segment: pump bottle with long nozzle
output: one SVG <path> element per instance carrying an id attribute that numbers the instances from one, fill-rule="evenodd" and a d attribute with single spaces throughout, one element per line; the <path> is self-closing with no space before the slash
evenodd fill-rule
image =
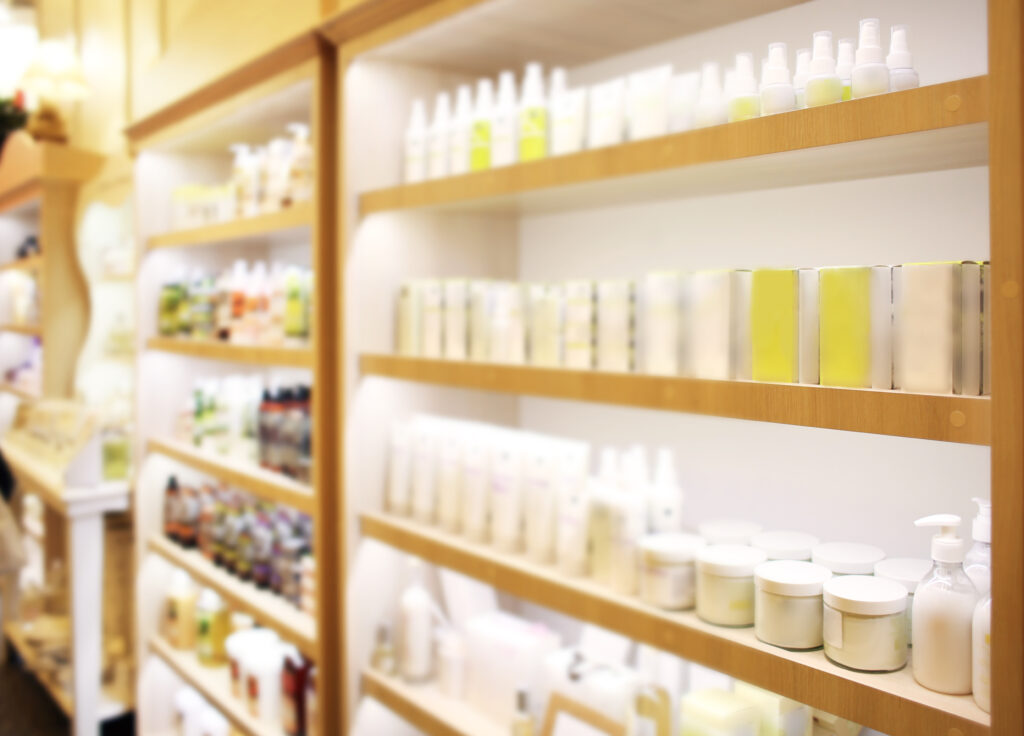
<path id="1" fill-rule="evenodd" d="M 912 64 L 912 56 L 908 46 L 907 25 L 894 25 L 891 29 L 890 53 L 886 56 L 886 62 L 890 75 L 890 86 L 892 91 L 898 91 L 916 88 L 920 86 L 919 76 Z"/>
<path id="2" fill-rule="evenodd" d="M 859 98 L 888 92 L 890 85 L 889 70 L 885 63 L 881 41 L 880 21 L 876 18 L 868 18 L 860 20 L 858 47 L 855 54 L 855 63 L 852 69 L 852 98 Z"/>
<path id="3" fill-rule="evenodd" d="M 766 115 L 790 111 L 796 109 L 796 97 L 788 66 L 787 53 L 787 47 L 784 42 L 770 43 L 767 63 L 763 68 L 760 92 L 761 98 L 761 113 Z"/>
<path id="4" fill-rule="evenodd" d="M 813 35 L 813 53 L 805 89 L 805 99 L 807 107 L 815 107 L 840 102 L 842 98 L 842 83 L 836 71 L 836 63 L 833 55 L 832 38 L 831 31 L 819 31 Z"/>
<path id="5" fill-rule="evenodd" d="M 982 597 L 989 592 L 991 581 L 991 503 L 988 499 L 974 498 L 973 500 L 978 506 L 978 513 L 972 524 L 972 536 L 974 543 L 965 556 L 964 570 Z"/>

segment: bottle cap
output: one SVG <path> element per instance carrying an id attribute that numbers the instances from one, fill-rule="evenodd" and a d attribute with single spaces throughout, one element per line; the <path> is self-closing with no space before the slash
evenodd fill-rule
<path id="1" fill-rule="evenodd" d="M 794 87 L 800 88 L 804 87 L 810 69 L 811 51 L 806 49 L 799 49 L 796 53 L 796 66 L 793 78 Z"/>
<path id="2" fill-rule="evenodd" d="M 489 114 L 493 108 L 494 102 L 494 86 L 492 80 L 488 78 L 483 78 L 477 81 L 475 108 L 477 114 Z"/>
<path id="3" fill-rule="evenodd" d="M 891 69 L 907 69 L 912 68 L 912 56 L 909 50 L 906 25 L 893 25 L 891 29 L 890 51 L 886 59 L 887 66 Z"/>
<path id="4" fill-rule="evenodd" d="M 972 524 L 972 536 L 974 541 L 991 544 L 991 500 L 976 497 L 972 499 L 978 506 L 978 513 Z"/>
<path id="5" fill-rule="evenodd" d="M 962 563 L 965 556 L 965 541 L 956 535 L 962 519 L 958 516 L 951 514 L 936 514 L 919 519 L 915 521 L 915 526 L 922 527 L 936 527 L 940 529 L 939 533 L 933 536 L 931 546 L 931 556 L 934 561 L 946 563 Z"/>
<path id="6" fill-rule="evenodd" d="M 832 35 L 830 31 L 818 31 L 813 34 L 813 53 L 810 65 L 810 76 L 831 76 L 836 74 L 836 64 L 833 56 Z"/>
<path id="7" fill-rule="evenodd" d="M 736 54 L 735 61 L 735 66 L 731 91 L 732 96 L 748 95 L 757 93 L 757 82 L 754 73 L 754 63 L 752 54 L 744 52 Z"/>
<path id="8" fill-rule="evenodd" d="M 471 87 L 467 84 L 461 84 L 457 89 L 456 97 L 455 118 L 465 121 L 471 117 L 473 104 Z"/>
<path id="9" fill-rule="evenodd" d="M 802 597 L 821 595 L 824 584 L 832 577 L 831 571 L 824 566 L 810 562 L 790 559 L 782 559 L 764 562 L 757 566 L 754 571 L 755 585 L 762 591 L 779 595 Z"/>
<path id="10" fill-rule="evenodd" d="M 699 569 L 711 574 L 723 577 L 748 577 L 753 576 L 755 568 L 760 564 L 766 561 L 766 556 L 763 551 L 744 545 L 723 544 L 706 546 L 700 549 L 697 556 Z"/>
<path id="11" fill-rule="evenodd" d="M 720 71 L 718 62 L 703 62 L 701 70 L 701 80 L 699 94 L 699 99 L 717 99 L 721 94 Z"/>
<path id="12" fill-rule="evenodd" d="M 889 558 L 876 563 L 874 570 L 874 576 L 891 580 L 903 584 L 909 594 L 914 594 L 918 585 L 929 572 L 932 566 L 931 560 L 916 558 Z"/>
<path id="13" fill-rule="evenodd" d="M 820 540 L 811 534 L 793 531 L 776 530 L 763 532 L 751 536 L 750 544 L 766 553 L 769 560 L 810 560 L 813 548 L 819 544 Z"/>
<path id="14" fill-rule="evenodd" d="M 860 21 L 858 46 L 855 57 L 856 64 L 881 63 L 885 60 L 881 42 L 880 20 L 876 18 L 867 18 Z"/>
<path id="15" fill-rule="evenodd" d="M 432 121 L 432 126 L 439 129 L 447 125 L 451 116 L 451 100 L 448 91 L 440 91 L 436 97 Z"/>
<path id="16" fill-rule="evenodd" d="M 769 44 L 767 63 L 764 68 L 762 76 L 762 85 L 791 84 L 791 79 L 788 64 L 788 56 L 787 45 L 783 42 Z"/>
<path id="17" fill-rule="evenodd" d="M 510 109 L 516 107 L 516 94 L 515 77 L 513 72 L 509 70 L 505 70 L 499 73 L 498 92 L 498 106 L 504 109 Z"/>
<path id="18" fill-rule="evenodd" d="M 838 54 L 836 66 L 837 73 L 842 80 L 850 80 L 854 61 L 854 43 L 852 39 L 840 39 L 838 42 Z"/>

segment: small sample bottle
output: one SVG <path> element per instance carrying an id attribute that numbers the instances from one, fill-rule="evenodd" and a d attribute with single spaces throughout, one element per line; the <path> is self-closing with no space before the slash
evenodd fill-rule
<path id="1" fill-rule="evenodd" d="M 492 81 L 486 78 L 478 80 L 472 119 L 472 127 L 470 141 L 470 171 L 477 171 L 489 169 L 492 165 L 492 136 L 494 112 L 494 90 Z"/>
<path id="2" fill-rule="evenodd" d="M 396 670 L 396 659 L 391 637 L 391 627 L 386 623 L 382 622 L 377 626 L 375 645 L 371 657 L 370 665 L 375 671 L 388 676 L 394 675 Z"/>
<path id="3" fill-rule="evenodd" d="M 889 92 L 889 70 L 885 63 L 881 41 L 880 21 L 876 18 L 867 18 L 860 21 L 858 46 L 855 56 L 855 63 L 852 70 L 852 98 L 859 98 Z"/>
<path id="4" fill-rule="evenodd" d="M 517 148 L 518 108 L 516 94 L 515 78 L 512 71 L 504 70 L 499 75 L 497 102 L 494 112 L 492 126 L 491 166 L 496 167 L 511 165 L 516 162 Z"/>
<path id="5" fill-rule="evenodd" d="M 770 44 L 767 62 L 763 69 L 760 93 L 761 101 L 761 114 L 766 115 L 791 111 L 797 108 L 795 92 L 788 66 L 787 47 L 785 43 L 780 42 Z"/>
<path id="6" fill-rule="evenodd" d="M 754 74 L 753 55 L 749 53 L 738 53 L 736 57 L 736 61 L 728 103 L 728 122 L 733 122 L 755 118 L 760 116 L 760 99 Z"/>
<path id="7" fill-rule="evenodd" d="M 716 62 L 705 62 L 702 66 L 700 87 L 695 108 L 694 123 L 695 128 L 709 127 L 727 122 L 727 114 L 723 99 L 719 66 Z"/>
<path id="8" fill-rule="evenodd" d="M 852 99 L 852 69 L 854 62 L 854 43 L 852 39 L 840 39 L 838 42 L 838 53 L 836 67 L 836 71 L 841 80 L 842 90 L 842 100 L 844 101 Z"/>
<path id="9" fill-rule="evenodd" d="M 442 91 L 436 96 L 434 111 L 428 134 L 427 175 L 428 179 L 437 179 L 448 175 L 450 162 L 449 158 L 449 147 L 451 120 L 451 100 L 448 92 Z"/>
<path id="10" fill-rule="evenodd" d="M 793 80 L 793 84 L 797 109 L 802 109 L 806 107 L 806 83 L 809 73 L 811 57 L 811 53 L 810 49 L 799 49 L 796 54 L 796 65 Z"/>
<path id="11" fill-rule="evenodd" d="M 511 736 L 533 736 L 534 732 L 534 723 L 529 707 L 529 692 L 524 688 L 518 688 L 516 695 L 516 711 L 511 728 Z"/>
<path id="12" fill-rule="evenodd" d="M 814 34 L 813 41 L 813 53 L 805 90 L 805 101 L 808 108 L 840 102 L 842 98 L 842 83 L 836 71 L 836 64 L 833 55 L 832 36 L 830 31 L 819 31 Z"/>
<path id="13" fill-rule="evenodd" d="M 913 67 L 911 51 L 909 51 L 906 25 L 893 25 L 891 29 L 890 51 L 886 58 L 886 62 L 890 75 L 890 86 L 892 91 L 899 91 L 916 88 L 920 86 L 919 76 Z"/>
<path id="14" fill-rule="evenodd" d="M 548 108 L 545 96 L 542 66 L 538 63 L 534 62 L 526 65 L 519 107 L 518 141 L 519 145 L 519 162 L 525 162 L 543 158 L 547 155 L 548 141 Z"/>
<path id="15" fill-rule="evenodd" d="M 470 150 L 470 144 L 473 122 L 473 108 L 472 91 L 469 85 L 463 84 L 457 88 L 454 116 L 449 127 L 448 149 L 449 163 L 448 171 L 449 175 L 460 175 L 469 172 Z"/>
<path id="16" fill-rule="evenodd" d="M 423 181 L 426 177 L 427 129 L 425 106 L 421 99 L 416 99 L 413 103 L 410 121 L 405 133 L 405 155 L 404 159 L 405 169 L 405 183 L 415 183 Z"/>

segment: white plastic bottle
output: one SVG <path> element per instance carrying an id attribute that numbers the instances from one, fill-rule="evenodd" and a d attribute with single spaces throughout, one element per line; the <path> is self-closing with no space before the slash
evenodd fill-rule
<path id="1" fill-rule="evenodd" d="M 438 434 L 439 430 L 437 422 L 429 418 L 419 418 L 413 424 L 413 451 L 411 505 L 412 515 L 417 522 L 433 525 L 436 515 L 438 449 Z"/>
<path id="2" fill-rule="evenodd" d="M 427 130 L 426 113 L 423 99 L 415 99 L 413 104 L 409 123 L 405 133 L 405 155 L 404 159 L 405 169 L 405 183 L 417 183 L 425 180 L 426 176 Z"/>
<path id="3" fill-rule="evenodd" d="M 670 449 L 664 446 L 658 452 L 653 483 L 650 488 L 648 503 L 648 525 L 652 533 L 680 532 L 683 528 L 682 510 L 684 501 L 684 493 L 678 483 L 672 456 Z"/>
<path id="4" fill-rule="evenodd" d="M 408 567 L 410 582 L 401 595 L 399 604 L 401 628 L 400 673 L 409 682 L 422 682 L 430 678 L 433 670 L 433 629 L 434 603 L 425 587 L 423 562 L 417 558 L 410 558 Z"/>
<path id="5" fill-rule="evenodd" d="M 588 492 L 587 465 L 589 450 L 585 444 L 573 442 L 566 444 L 559 454 L 556 478 L 558 510 L 558 520 L 556 534 L 556 559 L 559 570 L 564 574 L 572 576 L 582 576 L 588 573 L 588 559 L 590 504 Z"/>
<path id="6" fill-rule="evenodd" d="M 761 114 L 767 115 L 791 111 L 797 107 L 795 92 L 788 65 L 787 45 L 782 42 L 770 44 L 767 62 L 763 69 L 760 93 L 761 97 Z"/>
<path id="7" fill-rule="evenodd" d="M 427 175 L 430 180 L 444 177 L 448 175 L 450 163 L 449 150 L 449 142 L 451 134 L 451 105 L 450 96 L 447 91 L 442 91 L 436 96 L 434 111 L 428 134 L 428 156 Z"/>
<path id="8" fill-rule="evenodd" d="M 485 78 L 478 80 L 473 110 L 470 146 L 470 171 L 477 171 L 489 169 L 492 165 L 492 136 L 494 116 L 494 87 L 491 79 Z"/>
<path id="9" fill-rule="evenodd" d="M 972 654 L 973 658 L 972 677 L 972 687 L 974 698 L 978 706 L 986 712 L 991 712 L 991 608 L 992 600 L 991 593 L 987 593 L 979 602 L 975 609 L 972 625 Z"/>
<path id="10" fill-rule="evenodd" d="M 755 118 L 760 116 L 760 97 L 754 72 L 753 54 L 749 53 L 738 53 L 735 58 L 735 65 L 728 103 L 728 122 L 733 122 Z"/>
<path id="11" fill-rule="evenodd" d="M 808 108 L 840 102 L 842 98 L 842 83 L 836 71 L 836 64 L 833 56 L 832 35 L 830 31 L 820 31 L 813 34 L 813 54 L 805 87 L 805 101 Z"/>
<path id="12" fill-rule="evenodd" d="M 723 98 L 719 65 L 715 62 L 704 62 L 701 68 L 701 81 L 694 113 L 694 128 L 709 127 L 727 122 L 727 113 Z"/>
<path id="13" fill-rule="evenodd" d="M 868 18 L 860 20 L 858 46 L 855 56 L 855 63 L 852 70 L 852 98 L 860 98 L 889 92 L 889 70 L 885 63 L 884 52 L 881 46 L 881 30 L 880 21 L 876 18 Z"/>
<path id="14" fill-rule="evenodd" d="M 548 148 L 548 109 L 544 91 L 543 71 L 541 64 L 534 62 L 526 65 L 519 105 L 518 138 L 519 162 L 525 162 L 540 159 L 546 156 Z"/>
<path id="15" fill-rule="evenodd" d="M 457 532 L 460 527 L 460 516 L 462 501 L 462 490 L 463 472 L 462 461 L 463 431 L 461 423 L 451 422 L 446 427 L 440 442 L 438 458 L 437 491 L 437 515 L 440 526 L 448 532 Z"/>
<path id="16" fill-rule="evenodd" d="M 916 88 L 920 86 L 919 75 L 913 67 L 912 56 L 908 46 L 907 25 L 893 25 L 891 29 L 890 51 L 886 58 L 886 64 L 889 70 L 890 78 L 890 87 L 892 91 L 898 91 Z"/>
<path id="17" fill-rule="evenodd" d="M 796 64 L 793 79 L 793 84 L 795 95 L 797 109 L 802 109 L 806 107 L 806 82 L 809 75 L 811 56 L 811 50 L 806 49 L 799 49 L 796 54 Z"/>
<path id="18" fill-rule="evenodd" d="M 449 128 L 448 150 L 449 160 L 449 174 L 455 176 L 469 172 L 470 144 L 473 121 L 473 103 L 471 86 L 464 84 L 457 88 L 454 116 Z"/>
<path id="19" fill-rule="evenodd" d="M 852 39 L 840 39 L 838 42 L 838 52 L 836 66 L 836 70 L 837 74 L 840 78 L 842 87 L 842 93 L 841 97 L 843 101 L 852 99 L 852 69 L 854 62 L 854 43 Z"/>
<path id="20" fill-rule="evenodd" d="M 487 539 L 488 529 L 487 525 L 490 506 L 490 486 L 488 456 L 488 432 L 478 427 L 467 428 L 467 442 L 463 452 L 462 501 L 461 528 L 464 535 L 473 542 L 482 542 Z"/>
<path id="21" fill-rule="evenodd" d="M 411 491 L 412 446 L 412 431 L 410 425 L 403 422 L 393 425 L 391 432 L 387 500 L 386 506 L 389 512 L 405 516 L 410 513 Z"/>
<path id="22" fill-rule="evenodd" d="M 492 452 L 490 477 L 491 499 L 490 533 L 492 542 L 498 550 L 505 552 L 519 552 L 522 546 L 523 534 L 522 451 L 518 437 L 513 432 L 502 432 Z"/>
<path id="23" fill-rule="evenodd" d="M 969 694 L 972 687 L 972 622 L 978 598 L 976 591 L 963 569 L 966 542 L 956 535 L 961 519 L 957 515 L 939 514 L 916 520 L 915 525 L 921 527 L 938 527 L 941 531 L 932 538 L 931 551 L 933 566 L 928 576 L 918 585 L 914 600 L 912 630 L 913 657 L 912 661 L 914 678 L 924 687 L 947 694 Z"/>
<path id="24" fill-rule="evenodd" d="M 972 524 L 972 536 L 974 543 L 965 556 L 964 565 L 965 571 L 977 590 L 979 595 L 983 596 L 989 592 L 991 585 L 991 503 L 988 499 L 974 498 L 973 500 L 978 506 L 978 513 Z"/>
<path id="25" fill-rule="evenodd" d="M 647 500 L 649 486 L 646 459 L 643 448 L 638 446 L 625 453 L 622 471 L 622 486 L 610 508 L 609 524 L 611 540 L 611 552 L 609 562 L 609 583 L 612 590 L 620 595 L 633 595 L 637 592 L 638 580 L 638 541 L 647 532 L 648 520 Z"/>
<path id="26" fill-rule="evenodd" d="M 555 464 L 555 456 L 551 447 L 551 440 L 538 436 L 530 436 L 526 443 L 523 485 L 526 549 L 528 558 L 539 563 L 549 563 L 554 561 L 557 517 L 557 506 Z"/>
<path id="27" fill-rule="evenodd" d="M 498 85 L 497 103 L 494 110 L 492 131 L 491 164 L 494 167 L 508 166 L 516 162 L 516 156 L 518 147 L 517 132 L 519 119 L 514 72 L 506 70 L 500 73 Z"/>

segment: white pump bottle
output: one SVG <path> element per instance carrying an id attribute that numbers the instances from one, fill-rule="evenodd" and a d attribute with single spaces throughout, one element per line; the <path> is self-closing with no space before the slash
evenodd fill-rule
<path id="1" fill-rule="evenodd" d="M 805 90 L 810 68 L 811 54 L 810 49 L 797 49 L 796 56 L 796 64 L 793 79 L 793 84 L 795 95 L 797 109 L 802 109 L 806 107 L 806 94 Z"/>
<path id="2" fill-rule="evenodd" d="M 974 498 L 973 500 L 978 506 L 978 513 L 973 521 L 972 528 L 973 545 L 965 556 L 964 567 L 966 573 L 976 588 L 981 597 L 990 591 L 991 581 L 991 503 L 988 499 Z"/>
<path id="3" fill-rule="evenodd" d="M 890 75 L 890 85 L 892 91 L 899 91 L 916 88 L 920 86 L 919 76 L 912 64 L 912 56 L 908 46 L 906 25 L 896 25 L 891 28 L 890 52 L 885 59 Z"/>
<path id="4" fill-rule="evenodd" d="M 682 510 L 684 498 L 683 490 L 678 484 L 670 448 L 660 448 L 658 452 L 653 483 L 651 487 L 648 505 L 649 527 L 652 533 L 680 532 L 683 528 Z"/>
<path id="5" fill-rule="evenodd" d="M 860 21 L 858 45 L 855 55 L 855 63 L 852 69 L 852 98 L 859 98 L 889 92 L 889 70 L 885 63 L 881 41 L 880 21 L 876 18 L 867 18 Z"/>
<path id="6" fill-rule="evenodd" d="M 407 681 L 415 683 L 425 681 L 432 675 L 434 652 L 433 622 L 435 617 L 439 612 L 436 604 L 425 587 L 423 562 L 417 558 L 410 558 L 408 567 L 410 583 L 403 592 L 400 599 L 401 644 L 400 657 L 400 672 Z"/>
<path id="7" fill-rule="evenodd" d="M 940 531 L 931 539 L 932 570 L 918 586 L 914 599 L 912 628 L 913 672 L 915 679 L 924 687 L 947 694 L 969 694 L 972 688 L 972 619 L 978 598 L 976 590 L 964 571 L 965 541 L 957 535 L 961 518 L 951 514 L 938 514 L 918 519 L 914 525 L 921 527 L 938 527 Z"/>
<path id="8" fill-rule="evenodd" d="M 417 98 L 413 103 L 409 123 L 405 133 L 405 173 L 404 177 L 405 183 L 414 183 L 421 182 L 426 179 L 427 139 L 427 120 L 425 106 L 423 100 Z"/>
<path id="9" fill-rule="evenodd" d="M 763 68 L 760 92 L 761 98 L 761 113 L 766 115 L 790 111 L 796 109 L 796 100 L 794 88 L 791 79 L 788 65 L 786 44 L 782 42 L 769 44 L 767 64 Z"/>
<path id="10" fill-rule="evenodd" d="M 836 71 L 836 62 L 833 55 L 832 36 L 830 31 L 820 31 L 813 34 L 813 53 L 805 88 L 805 100 L 807 108 L 836 103 L 842 101 L 842 83 Z"/>

